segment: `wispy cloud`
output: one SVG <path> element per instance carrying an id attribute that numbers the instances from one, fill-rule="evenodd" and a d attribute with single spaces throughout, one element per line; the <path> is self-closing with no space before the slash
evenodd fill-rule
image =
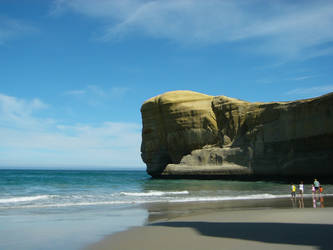
<path id="1" fill-rule="evenodd" d="M 93 106 L 97 106 L 105 101 L 116 98 L 121 98 L 130 91 L 130 88 L 126 87 L 122 87 L 114 86 L 110 88 L 106 89 L 103 88 L 97 85 L 89 85 L 82 89 L 73 90 L 65 91 L 64 95 L 68 96 L 72 96 L 86 101 L 85 102 Z"/>
<path id="2" fill-rule="evenodd" d="M 15 97 L 5 95 L 0 93 L 0 126 L 11 126 L 23 128 L 29 127 L 34 128 L 40 128 L 40 120 L 32 115 L 36 112 L 47 108 L 47 105 L 40 100 L 36 98 L 32 100 L 27 100 L 19 99 Z M 51 122 L 49 119 L 47 123 Z"/>
<path id="3" fill-rule="evenodd" d="M 63 124 L 56 120 L 48 117 L 40 118 L 37 116 L 40 111 L 49 107 L 39 99 L 27 100 L 0 94 L 0 151 L 7 152 L 4 154 L 0 154 L 0 166 L 9 165 L 13 166 L 16 165 L 61 166 L 88 166 L 92 167 L 99 166 L 135 166 L 142 165 L 140 158 L 141 128 L 141 124 L 116 122 L 106 121 L 100 124 L 75 124 L 69 125 Z"/>
<path id="4" fill-rule="evenodd" d="M 318 77 L 318 75 L 299 75 L 301 76 L 297 76 L 282 78 L 275 78 L 271 77 L 261 78 L 256 80 L 256 83 L 266 85 L 271 84 L 275 84 L 279 83 L 280 84 L 283 82 L 295 82 L 306 81 L 310 79 L 312 79 Z"/>
<path id="5" fill-rule="evenodd" d="M 104 20 L 106 27 L 103 40 L 111 40 L 134 33 L 139 33 L 156 38 L 164 38 L 184 44 L 193 44 L 206 45 L 219 43 L 231 44 L 229 43 L 241 44 L 245 42 L 244 46 L 250 46 L 250 50 L 267 54 L 279 55 L 288 58 L 308 58 L 330 54 L 333 54 L 332 44 L 333 40 L 333 2 L 328 0 L 316 1 L 289 1 L 285 0 L 275 1 L 267 1 L 261 0 L 251 1 L 213 0 L 207 1 L 185 0 L 147 0 L 143 1 L 135 0 L 118 1 L 114 0 L 103 0 L 96 2 L 85 0 L 70 0 L 66 1 L 56 1 L 58 10 L 62 9 L 72 10 L 87 16 Z"/>
<path id="6" fill-rule="evenodd" d="M 290 78 L 287 80 L 296 81 L 302 81 L 314 78 L 316 76 L 310 75 L 306 75 L 304 76 L 299 76 Z"/>
<path id="7" fill-rule="evenodd" d="M 326 85 L 324 86 L 319 86 L 304 88 L 299 88 L 293 89 L 285 93 L 286 95 L 290 96 L 311 97 L 329 93 L 329 92 L 333 92 L 333 85 Z"/>
<path id="8" fill-rule="evenodd" d="M 105 97 L 107 94 L 105 90 L 100 87 L 96 85 L 88 85 L 86 89 L 86 93 L 92 94 L 99 97 Z"/>
<path id="9" fill-rule="evenodd" d="M 126 87 L 112 87 L 110 91 L 111 96 L 116 97 L 122 97 L 130 91 L 130 88 Z"/>
<path id="10" fill-rule="evenodd" d="M 67 91 L 63 94 L 65 95 L 76 96 L 81 96 L 86 94 L 86 90 L 69 90 L 71 91 Z"/>
<path id="11" fill-rule="evenodd" d="M 4 16 L 1 15 L 1 12 L 0 15 L 0 45 L 4 44 L 9 40 L 25 35 L 37 32 L 37 28 L 27 24 L 21 20 L 11 18 Z"/>

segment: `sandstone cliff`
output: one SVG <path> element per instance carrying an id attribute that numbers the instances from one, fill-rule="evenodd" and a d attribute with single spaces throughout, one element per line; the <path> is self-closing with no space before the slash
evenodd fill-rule
<path id="1" fill-rule="evenodd" d="M 201 176 L 250 175 L 250 176 L 293 175 L 307 176 L 333 175 L 333 93 L 316 98 L 290 102 L 252 103 L 223 96 L 210 96 L 190 91 L 173 91 L 151 98 L 143 104 L 141 109 L 143 124 L 141 153 L 143 161 L 147 164 L 147 172 L 153 176 Z"/>

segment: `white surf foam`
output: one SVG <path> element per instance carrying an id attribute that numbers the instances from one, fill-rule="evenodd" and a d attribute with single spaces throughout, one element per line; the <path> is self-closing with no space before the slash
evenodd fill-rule
<path id="1" fill-rule="evenodd" d="M 255 194 L 253 195 L 229 196 L 216 196 L 202 197 L 202 196 L 178 198 L 176 197 L 171 197 L 152 200 L 151 199 L 135 200 L 124 200 L 102 201 L 96 201 L 74 202 L 70 202 L 47 204 L 32 204 L 30 205 L 20 204 L 13 206 L 7 207 L 9 206 L 1 207 L 0 205 L 0 209 L 19 208 L 49 208 L 64 207 L 87 206 L 112 205 L 119 205 L 136 204 L 159 203 L 178 203 L 197 202 L 231 201 L 234 200 L 250 200 L 271 199 L 286 198 L 290 198 L 289 194 L 282 195 L 264 194 Z M 44 199 L 50 197 L 50 195 L 40 195 L 42 196 L 26 197 L 16 197 L 15 199 L 22 201 L 22 200 L 27 201 L 27 200 Z M 326 194 L 322 197 L 333 196 L 333 194 Z M 306 197 L 311 197 L 311 195 L 303 195 Z M 189 191 L 181 191 L 185 194 Z M 162 193 L 168 193 L 167 191 Z"/>
<path id="2" fill-rule="evenodd" d="M 29 205 L 25 205 L 9 207 L 0 207 L 0 209 L 17 208 L 49 208 L 66 207 L 85 206 L 89 206 L 108 205 L 120 205 L 125 204 L 123 205 L 130 204 L 138 204 L 147 203 L 164 202 L 161 200 L 157 201 L 114 201 L 88 202 L 68 203 L 61 203 L 47 204 Z"/>
<path id="3" fill-rule="evenodd" d="M 49 204 L 45 204 L 25 205 L 15 206 L 15 208 L 43 208 L 64 207 L 87 206 L 110 205 L 142 204 L 153 203 L 165 203 L 198 202 L 217 201 L 240 200 L 263 199 L 269 199 L 290 197 L 290 195 L 281 195 L 261 194 L 256 195 L 232 196 L 201 197 L 174 198 L 149 200 L 145 199 L 141 200 L 124 200 L 120 201 L 115 200 L 111 201 L 96 201 L 74 202 L 57 203 Z M 143 193 L 136 193 L 140 196 L 152 196 L 150 195 L 142 195 Z M 189 191 L 182 191 L 182 194 L 187 194 Z M 174 193 L 176 192 L 159 192 L 164 194 L 168 193 Z M 160 196 L 155 191 L 153 196 Z M 136 196 L 134 192 L 129 194 Z"/>
<path id="4" fill-rule="evenodd" d="M 152 196 L 159 196 L 172 195 L 189 194 L 189 192 L 185 190 L 186 191 L 182 191 L 166 192 L 158 191 L 140 192 L 121 192 L 122 195 L 129 196 L 143 197 Z"/>
<path id="5" fill-rule="evenodd" d="M 35 201 L 33 200 L 47 199 L 51 197 L 48 195 L 38 195 L 36 196 L 30 196 L 20 197 L 16 197 L 6 198 L 0 199 L 0 203 L 11 203 L 24 202 Z"/>
<path id="6" fill-rule="evenodd" d="M 178 199 L 172 200 L 169 202 L 191 202 L 210 201 L 220 201 L 239 200 L 249 200 L 268 199 L 283 198 L 287 198 L 291 196 L 289 195 L 282 195 L 262 194 L 255 194 L 257 195 L 253 195 L 233 196 L 223 196 L 203 197 L 193 197 Z"/>

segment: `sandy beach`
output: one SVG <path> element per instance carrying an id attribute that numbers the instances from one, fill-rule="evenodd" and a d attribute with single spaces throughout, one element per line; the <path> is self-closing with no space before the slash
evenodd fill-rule
<path id="1" fill-rule="evenodd" d="M 309 205 L 304 208 L 287 207 L 282 205 L 289 199 L 280 200 L 281 207 L 277 206 L 268 206 L 269 202 L 263 203 L 259 206 L 255 207 L 238 206 L 230 206 L 226 209 L 221 209 L 217 202 L 214 206 L 202 205 L 196 211 L 189 214 L 181 213 L 174 217 L 170 216 L 150 221 L 145 226 L 132 228 L 126 231 L 117 233 L 107 237 L 101 241 L 88 247 L 88 249 L 100 250 L 109 249 L 143 249 L 147 250 L 164 249 L 320 249 L 325 250 L 332 249 L 333 241 L 333 207 L 317 208 L 311 208 L 309 201 Z M 191 206 L 198 206 L 198 203 Z M 174 207 L 169 210 L 175 210 Z"/>

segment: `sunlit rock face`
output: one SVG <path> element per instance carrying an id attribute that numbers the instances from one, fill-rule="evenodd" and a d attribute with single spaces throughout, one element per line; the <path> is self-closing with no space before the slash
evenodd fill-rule
<path id="1" fill-rule="evenodd" d="M 142 114 L 143 126 L 142 137 L 143 137 L 141 149 L 143 161 L 147 164 L 147 172 L 152 175 L 160 175 L 168 164 L 179 163 L 184 155 L 190 154 L 192 150 L 202 148 L 203 146 L 217 143 L 217 132 L 218 132 L 215 115 L 212 109 L 212 105 L 213 97 L 195 92 L 185 91 L 173 91 L 152 98 L 146 101 L 142 106 L 141 110 Z"/>
<path id="2" fill-rule="evenodd" d="M 316 98 L 290 102 L 252 103 L 224 96 L 210 96 L 190 91 L 173 91 L 151 98 L 143 104 L 141 109 L 143 124 L 141 153 L 143 161 L 147 164 L 147 172 L 155 177 L 211 176 L 220 177 L 233 175 L 260 176 L 272 176 L 297 175 L 301 176 L 324 175 L 333 175 L 333 93 Z"/>

